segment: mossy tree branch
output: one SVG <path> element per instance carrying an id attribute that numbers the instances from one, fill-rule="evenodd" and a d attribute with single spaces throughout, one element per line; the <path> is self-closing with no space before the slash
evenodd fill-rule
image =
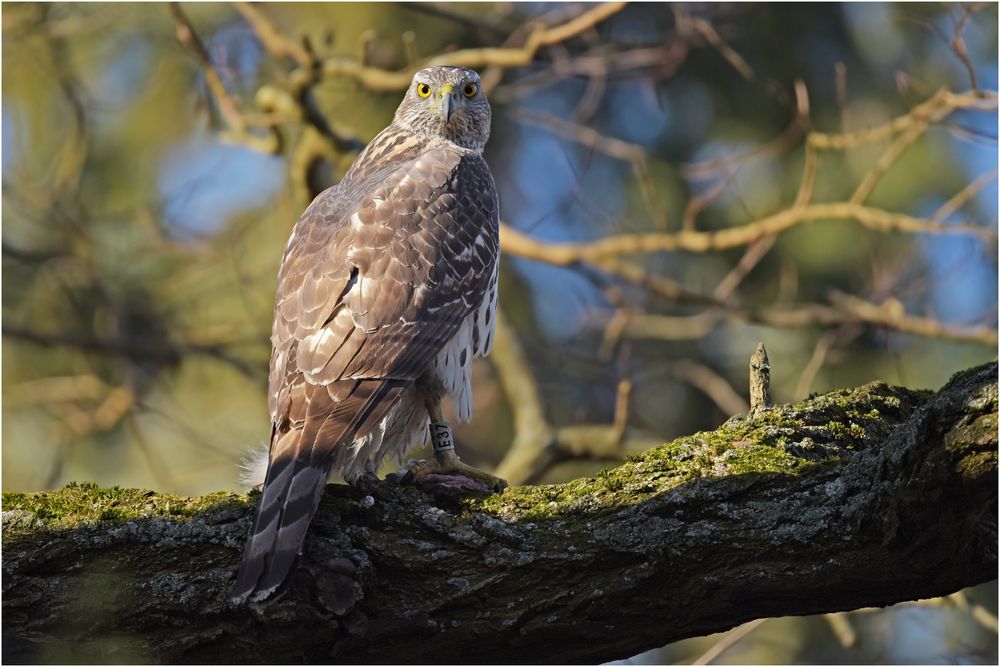
<path id="1" fill-rule="evenodd" d="M 413 488 L 381 484 L 366 491 L 331 485 L 307 541 L 303 563 L 286 598 L 261 609 L 233 609 L 226 600 L 248 526 L 253 497 L 224 493 L 188 499 L 142 491 L 75 486 L 44 494 L 4 494 L 3 521 L 3 661 L 270 662 L 594 662 L 623 657 L 678 639 L 728 629 L 752 618 L 837 611 L 941 595 L 994 578 L 997 565 L 997 367 L 994 363 L 959 374 L 936 394 L 877 384 L 827 394 L 796 405 L 770 407 L 642 454 L 596 477 L 560 485 L 513 488 L 500 497 L 429 498 Z"/>

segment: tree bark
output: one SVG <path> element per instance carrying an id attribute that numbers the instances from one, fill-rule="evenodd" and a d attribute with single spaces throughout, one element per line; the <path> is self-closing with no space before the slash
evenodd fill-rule
<path id="1" fill-rule="evenodd" d="M 284 598 L 260 608 L 234 608 L 227 600 L 256 496 L 222 493 L 197 499 L 79 484 L 44 494 L 3 494 L 3 660 L 7 662 L 313 662 L 392 663 L 596 662 L 625 657 L 678 639 L 726 630 L 753 618 L 838 611 L 942 595 L 995 578 L 997 563 L 997 367 L 995 363 L 958 374 L 937 394 L 875 384 L 816 397 L 799 404 L 761 408 L 753 417 L 736 416 L 715 431 L 681 438 L 591 478 L 565 484 L 514 488 L 499 496 L 436 496 L 385 482 L 363 490 L 332 484 L 311 529 L 300 568 Z"/>

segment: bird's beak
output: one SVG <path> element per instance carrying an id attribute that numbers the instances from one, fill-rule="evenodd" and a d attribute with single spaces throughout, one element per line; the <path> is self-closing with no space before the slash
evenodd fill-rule
<path id="1" fill-rule="evenodd" d="M 457 93 L 454 92 L 454 85 L 449 83 L 442 85 L 439 89 L 439 100 L 438 107 L 441 115 L 447 124 L 457 107 Z"/>

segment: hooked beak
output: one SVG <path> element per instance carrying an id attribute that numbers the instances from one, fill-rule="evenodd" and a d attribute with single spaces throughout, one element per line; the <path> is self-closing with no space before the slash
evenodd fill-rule
<path id="1" fill-rule="evenodd" d="M 448 122 L 455 111 L 458 103 L 457 94 L 454 90 L 454 84 L 447 83 L 442 85 L 439 90 L 439 94 L 438 109 L 446 124 Z"/>

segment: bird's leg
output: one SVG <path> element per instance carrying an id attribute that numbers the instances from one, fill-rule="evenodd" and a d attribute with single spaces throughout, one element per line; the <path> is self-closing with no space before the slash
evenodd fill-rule
<path id="1" fill-rule="evenodd" d="M 404 479 L 411 480 L 419 486 L 438 486 L 460 490 L 481 490 L 501 492 L 509 485 L 505 480 L 463 463 L 455 452 L 454 444 L 450 424 L 443 418 L 440 395 L 427 399 L 427 407 L 430 418 L 430 434 L 435 461 L 414 461 L 407 465 L 408 471 Z M 465 482 L 463 478 L 470 480 L 472 484 Z"/>

